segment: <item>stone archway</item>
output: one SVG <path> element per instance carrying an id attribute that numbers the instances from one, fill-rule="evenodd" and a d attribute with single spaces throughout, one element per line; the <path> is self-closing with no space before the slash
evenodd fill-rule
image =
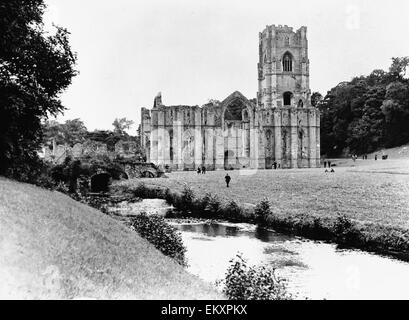
<path id="1" fill-rule="evenodd" d="M 225 100 L 222 103 L 222 116 L 224 136 L 224 169 L 235 169 L 248 168 L 250 165 L 251 143 L 250 138 L 250 132 L 252 125 L 252 109 L 251 104 L 240 92 L 235 92 Z"/>
<path id="2" fill-rule="evenodd" d="M 105 172 L 101 172 L 96 174 L 91 177 L 91 192 L 95 193 L 104 192 L 108 192 L 111 179 L 111 175 L 109 173 Z"/>

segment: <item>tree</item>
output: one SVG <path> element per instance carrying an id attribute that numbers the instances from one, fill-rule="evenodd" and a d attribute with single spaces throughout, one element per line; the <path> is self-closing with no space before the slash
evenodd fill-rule
<path id="1" fill-rule="evenodd" d="M 402 58 L 392 58 L 392 63 L 388 72 L 378 69 L 373 71 L 370 75 L 357 77 L 348 82 L 342 82 L 329 91 L 318 107 L 321 111 L 321 153 L 330 156 L 338 156 L 343 154 L 352 153 L 362 154 L 372 152 L 380 148 L 399 146 L 409 141 L 409 80 L 404 78 L 409 64 L 409 57 Z"/>
<path id="2" fill-rule="evenodd" d="M 125 118 L 116 118 L 113 123 L 112 125 L 114 126 L 114 132 L 121 135 L 125 136 L 127 135 L 126 130 L 128 130 L 133 126 L 134 122 Z"/>
<path id="3" fill-rule="evenodd" d="M 323 100 L 323 98 L 322 94 L 318 92 L 314 92 L 311 96 L 311 104 L 313 107 L 317 107 L 319 103 Z"/>
<path id="4" fill-rule="evenodd" d="M 409 65 L 409 57 L 396 57 L 392 58 L 392 64 L 389 70 L 389 72 L 390 76 L 396 80 L 402 80 L 406 74 L 406 71 Z"/>
<path id="5" fill-rule="evenodd" d="M 0 2 L 0 166 L 0 174 L 28 181 L 28 174 L 32 172 L 31 168 L 38 160 L 37 151 L 42 141 L 42 134 L 41 121 L 51 115 L 55 116 L 65 109 L 59 99 L 60 94 L 71 84 L 71 80 L 78 73 L 75 69 L 76 56 L 71 50 L 68 39 L 69 33 L 66 29 L 57 26 L 55 35 L 47 35 L 44 30 L 42 19 L 46 6 L 43 0 L 13 0 Z"/>
<path id="6" fill-rule="evenodd" d="M 79 118 L 71 120 L 67 120 L 65 123 L 61 124 L 54 120 L 50 121 L 46 121 L 44 125 L 43 124 L 44 143 L 48 143 L 54 139 L 57 144 L 62 144 L 72 146 L 78 143 L 83 143 L 85 140 L 88 133 L 87 129 L 84 124 Z"/>

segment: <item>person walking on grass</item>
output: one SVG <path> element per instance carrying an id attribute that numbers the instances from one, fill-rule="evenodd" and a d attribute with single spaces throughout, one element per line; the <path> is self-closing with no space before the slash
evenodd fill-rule
<path id="1" fill-rule="evenodd" d="M 206 168 L 204 165 L 202 168 L 202 174 L 206 174 Z"/>
<path id="2" fill-rule="evenodd" d="M 201 174 L 201 169 L 202 168 L 198 167 L 197 172 L 198 175 Z"/>
<path id="3" fill-rule="evenodd" d="M 231 180 L 231 178 L 228 173 L 225 177 L 225 181 L 226 181 L 227 188 L 229 188 L 229 184 Z"/>

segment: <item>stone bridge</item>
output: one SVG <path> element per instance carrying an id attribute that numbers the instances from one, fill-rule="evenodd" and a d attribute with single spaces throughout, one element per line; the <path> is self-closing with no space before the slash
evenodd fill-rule
<path id="1" fill-rule="evenodd" d="M 121 165 L 126 175 L 126 178 L 130 179 L 137 178 L 157 178 L 163 176 L 164 172 L 155 165 L 151 163 L 147 163 L 135 161 L 136 160 L 124 159 L 126 160 L 121 160 L 115 161 Z"/>

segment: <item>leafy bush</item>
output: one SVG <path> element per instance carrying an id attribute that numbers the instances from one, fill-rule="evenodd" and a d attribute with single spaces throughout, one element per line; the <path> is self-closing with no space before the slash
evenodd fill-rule
<path id="1" fill-rule="evenodd" d="M 241 209 L 235 201 L 231 201 L 225 206 L 224 210 L 224 214 L 223 214 L 225 218 L 230 220 L 233 221 L 242 221 L 243 216 L 242 215 L 242 211 Z"/>
<path id="2" fill-rule="evenodd" d="M 351 244 L 355 243 L 361 239 L 360 232 L 356 227 L 354 223 L 349 218 L 344 215 L 339 215 L 336 220 L 334 224 L 334 230 L 335 236 L 338 241 L 338 242 Z"/>
<path id="3" fill-rule="evenodd" d="M 177 209 L 186 212 L 190 211 L 194 208 L 195 196 L 191 188 L 186 185 L 185 185 L 184 189 L 180 197 L 177 197 L 174 204 Z"/>
<path id="4" fill-rule="evenodd" d="M 229 300 L 287 300 L 291 299 L 291 295 L 287 293 L 285 281 L 276 277 L 274 269 L 271 269 L 265 266 L 256 267 L 247 265 L 247 262 L 239 253 L 235 258 L 230 261 L 231 264 L 227 271 L 225 279 L 220 284 L 224 285 L 223 288 L 223 292 Z"/>
<path id="5" fill-rule="evenodd" d="M 180 233 L 173 227 L 166 223 L 165 219 L 161 216 L 157 215 L 147 215 L 145 212 L 132 218 L 131 224 L 140 235 L 151 243 L 164 254 L 176 260 L 180 264 L 184 266 L 187 265 L 185 257 L 186 248 L 184 246 Z"/>
<path id="6" fill-rule="evenodd" d="M 159 188 L 155 189 L 151 188 L 148 188 L 143 182 L 136 187 L 129 190 L 134 196 L 138 198 L 147 199 L 164 198 L 164 192 Z"/>
<path id="7" fill-rule="evenodd" d="M 255 215 L 257 223 L 261 225 L 265 225 L 267 222 L 269 216 L 270 218 L 273 214 L 270 207 L 270 203 L 269 203 L 268 199 L 264 199 L 256 206 L 255 211 Z"/>
<path id="8" fill-rule="evenodd" d="M 220 217 L 222 209 L 222 206 L 220 201 L 217 195 L 213 195 L 208 193 L 205 196 L 207 204 L 206 209 L 209 213 L 212 216 L 217 218 Z"/>

